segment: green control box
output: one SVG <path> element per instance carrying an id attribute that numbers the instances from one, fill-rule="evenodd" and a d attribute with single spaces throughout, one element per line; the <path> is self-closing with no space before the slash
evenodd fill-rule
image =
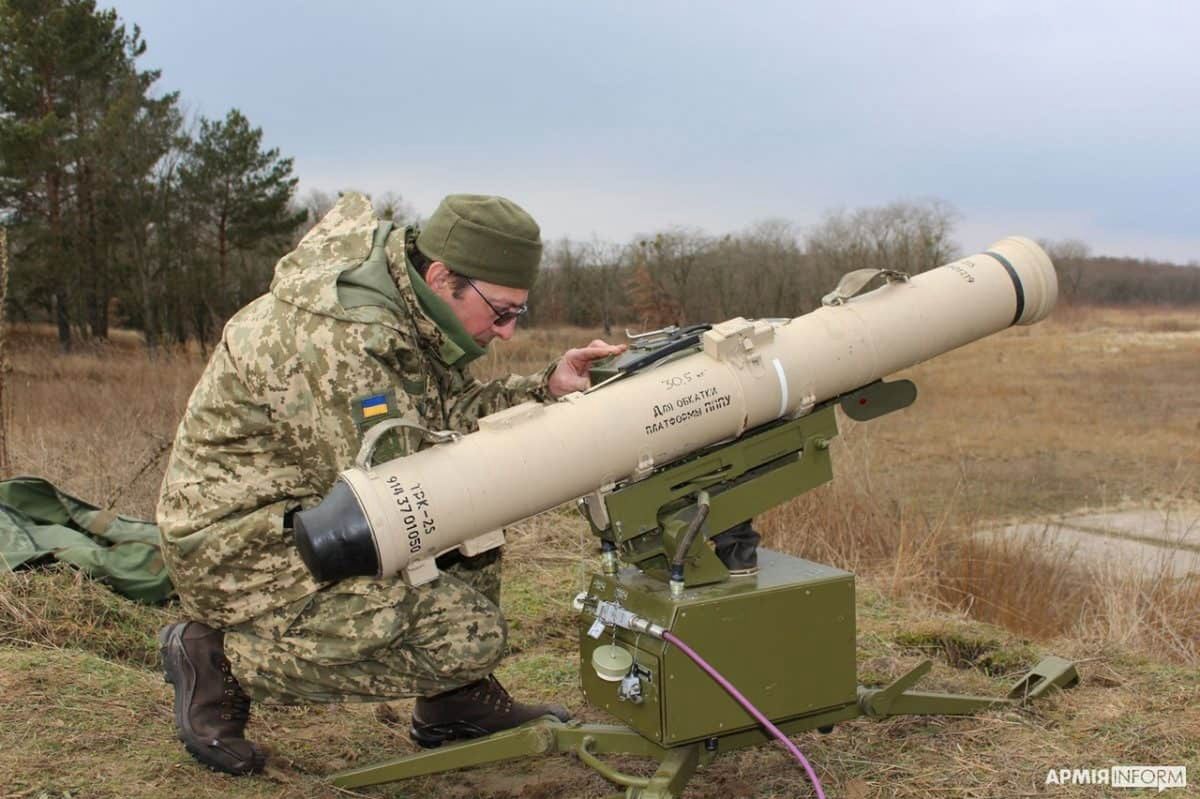
<path id="1" fill-rule="evenodd" d="M 759 551 L 759 573 L 686 590 L 674 599 L 666 583 L 627 566 L 616 575 L 593 575 L 587 591 L 593 599 L 613 602 L 668 629 L 710 663 L 773 721 L 781 721 L 856 702 L 854 576 L 849 572 L 763 549 Z M 591 704 L 601 707 L 649 739 L 671 747 L 757 726 L 751 716 L 679 649 L 650 636 L 608 627 L 595 639 L 589 633 L 595 616 L 585 613 L 580 616 L 581 676 L 584 693 Z M 601 679 L 592 665 L 596 647 L 614 644 L 633 654 L 634 662 L 624 682 Z"/>

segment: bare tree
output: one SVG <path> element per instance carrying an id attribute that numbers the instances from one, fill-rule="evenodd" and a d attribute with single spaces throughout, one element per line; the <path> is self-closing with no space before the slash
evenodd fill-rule
<path id="1" fill-rule="evenodd" d="M 957 250 L 951 236 L 959 214 L 942 200 L 930 199 L 916 202 L 905 201 L 849 212 L 842 210 L 832 212 L 808 235 L 807 248 L 814 261 L 813 267 L 822 284 L 834 282 L 845 272 L 862 268 L 891 268 L 915 274 L 954 260 Z"/>
<path id="2" fill-rule="evenodd" d="M 738 284 L 742 286 L 749 309 L 736 308 L 741 315 L 794 317 L 802 312 L 803 284 L 809 276 L 805 269 L 806 259 L 801 249 L 797 232 L 792 224 L 784 220 L 774 219 L 759 222 L 737 237 L 743 258 L 750 262 L 737 268 Z"/>
<path id="3" fill-rule="evenodd" d="M 649 248 L 647 241 L 641 241 L 633 245 L 634 266 L 626 286 L 630 306 L 637 324 L 644 329 L 656 328 L 671 324 L 676 324 L 681 321 L 682 313 L 677 297 L 654 273 L 650 266 L 647 253 Z"/>
<path id="4" fill-rule="evenodd" d="M 1077 239 L 1070 239 L 1060 241 L 1046 240 L 1038 241 L 1052 260 L 1058 276 L 1060 294 L 1065 303 L 1072 303 L 1081 297 L 1081 290 L 1087 269 L 1088 260 L 1091 254 L 1087 244 Z"/>
<path id="5" fill-rule="evenodd" d="M 551 243 L 546 249 L 546 263 L 548 268 L 556 273 L 556 304 L 560 313 L 560 321 L 573 325 L 585 325 L 590 321 L 589 306 L 591 299 L 587 288 L 588 281 L 585 246 L 564 237 Z"/>
<path id="6" fill-rule="evenodd" d="M 398 226 L 407 224 L 416 220 L 416 213 L 412 206 L 397 193 L 392 191 L 388 191 L 373 199 L 372 205 L 377 217 L 384 220 L 391 220 Z"/>
<path id="7" fill-rule="evenodd" d="M 625 265 L 628 250 L 623 246 L 603 241 L 594 237 L 587 248 L 587 261 L 590 267 L 598 276 L 598 299 L 600 320 L 606 337 L 611 336 L 613 322 L 618 314 L 617 299 L 621 294 L 621 284 L 620 275 Z"/>
<path id="8" fill-rule="evenodd" d="M 315 226 L 320 219 L 331 210 L 337 198 L 320 189 L 314 188 L 309 190 L 299 202 L 299 207 L 307 212 L 307 219 L 303 227 L 305 232 Z"/>
<path id="9" fill-rule="evenodd" d="M 674 300 L 678 315 L 674 322 L 682 324 L 695 317 L 697 310 L 693 296 L 695 284 L 700 276 L 700 265 L 704 256 L 713 246 L 713 240 L 698 229 L 673 228 L 657 234 L 651 239 L 645 239 L 638 242 L 640 250 L 640 263 L 655 283 Z"/>

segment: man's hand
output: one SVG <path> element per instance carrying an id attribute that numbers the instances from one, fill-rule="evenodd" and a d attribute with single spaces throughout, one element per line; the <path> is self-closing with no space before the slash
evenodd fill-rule
<path id="1" fill-rule="evenodd" d="M 585 347 L 567 350 L 558 362 L 556 369 L 549 378 L 548 387 L 550 395 L 556 399 L 572 392 L 585 390 L 591 386 L 589 370 L 593 361 L 620 354 L 627 349 L 627 345 L 612 345 L 600 340 L 594 340 Z"/>

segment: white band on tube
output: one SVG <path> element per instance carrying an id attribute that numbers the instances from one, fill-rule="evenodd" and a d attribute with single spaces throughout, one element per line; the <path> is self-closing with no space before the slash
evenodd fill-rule
<path id="1" fill-rule="evenodd" d="M 782 417 L 787 410 L 788 400 L 788 387 L 786 375 L 779 359 L 775 357 L 772 361 L 781 389 L 781 402 L 778 416 Z"/>

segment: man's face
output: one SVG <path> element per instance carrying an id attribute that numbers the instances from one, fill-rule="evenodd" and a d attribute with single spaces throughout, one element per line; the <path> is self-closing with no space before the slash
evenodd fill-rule
<path id="1" fill-rule="evenodd" d="M 516 319 L 509 320 L 503 324 L 496 324 L 498 312 L 514 311 L 523 306 L 529 295 L 528 290 L 506 287 L 480 280 L 472 280 L 474 289 L 469 285 L 463 287 L 458 297 L 454 297 L 453 284 L 449 269 L 442 262 L 433 262 L 426 271 L 426 280 L 432 290 L 449 306 L 472 339 L 481 346 L 486 346 L 494 338 L 508 340 L 513 336 L 517 323 Z"/>

